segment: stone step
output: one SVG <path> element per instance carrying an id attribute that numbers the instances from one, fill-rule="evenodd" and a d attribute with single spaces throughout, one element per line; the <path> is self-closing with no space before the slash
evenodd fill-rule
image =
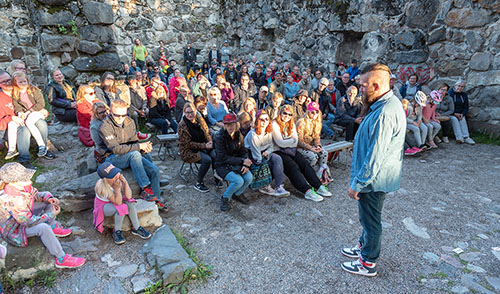
<path id="1" fill-rule="evenodd" d="M 139 222 L 142 227 L 158 227 L 162 225 L 162 219 L 159 213 L 157 205 L 153 202 L 149 202 L 141 199 L 137 199 L 137 211 Z M 110 216 L 111 217 L 105 217 L 104 227 L 110 228 L 114 228 L 114 217 Z M 125 217 L 122 227 L 122 231 L 127 231 L 131 230 L 132 226 L 129 218 Z"/>

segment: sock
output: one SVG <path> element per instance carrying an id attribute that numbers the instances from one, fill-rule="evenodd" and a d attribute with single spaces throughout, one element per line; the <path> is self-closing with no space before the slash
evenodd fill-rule
<path id="1" fill-rule="evenodd" d="M 51 225 L 52 230 L 53 229 L 56 228 L 56 224 L 55 223 Z"/>
<path id="2" fill-rule="evenodd" d="M 64 258 L 66 255 L 67 254 L 63 255 L 62 257 L 58 258 L 57 259 L 59 263 L 62 263 L 64 259 Z"/>

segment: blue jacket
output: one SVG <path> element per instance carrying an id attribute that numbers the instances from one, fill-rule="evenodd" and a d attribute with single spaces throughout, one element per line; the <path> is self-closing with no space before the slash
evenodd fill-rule
<path id="1" fill-rule="evenodd" d="M 359 67 L 356 66 L 354 69 L 352 66 L 350 67 L 345 71 L 350 74 L 350 79 L 353 80 L 355 79 L 357 75 L 360 75 L 360 72 Z"/>
<path id="2" fill-rule="evenodd" d="M 406 98 L 407 90 L 409 86 L 409 83 L 407 82 L 403 84 L 400 89 L 400 93 L 402 97 L 402 98 Z M 421 84 L 420 86 L 417 82 L 416 87 L 416 89 L 415 94 L 417 91 L 421 91 Z M 414 94 L 413 96 L 412 100 L 414 98 Z"/>
<path id="3" fill-rule="evenodd" d="M 452 99 L 454 103 L 454 109 L 453 113 L 459 113 L 465 115 L 466 115 L 469 109 L 469 105 L 468 96 L 465 92 L 456 93 L 453 88 L 451 88 L 448 93 L 448 94 Z"/>
<path id="4" fill-rule="evenodd" d="M 404 142 L 406 131 L 406 117 L 401 103 L 391 90 L 371 105 L 368 113 L 360 125 L 355 137 L 350 180 L 350 187 L 355 191 L 364 193 L 369 192 L 389 192 L 398 190 L 400 187 Z"/>
<path id="5" fill-rule="evenodd" d="M 300 89 L 300 85 L 299 87 L 298 83 L 294 82 L 290 85 L 287 81 L 284 86 L 285 90 L 285 97 L 283 97 L 287 100 L 289 100 L 293 99 L 293 98 Z"/>

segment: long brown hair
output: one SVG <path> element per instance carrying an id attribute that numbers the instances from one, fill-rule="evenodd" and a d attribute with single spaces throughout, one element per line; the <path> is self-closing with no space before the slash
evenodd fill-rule
<path id="1" fill-rule="evenodd" d="M 100 87 L 104 90 L 104 81 L 105 81 L 107 76 L 110 75 L 114 78 L 114 74 L 110 72 L 104 72 L 104 73 L 101 77 L 101 83 Z M 117 87 L 116 82 L 114 79 L 113 84 L 108 90 L 108 91 L 113 93 L 117 93 Z"/>
<path id="2" fill-rule="evenodd" d="M 276 121 L 280 129 L 281 134 L 283 134 L 288 137 L 292 134 L 292 131 L 295 127 L 293 117 L 293 109 L 291 105 L 285 105 L 280 108 L 280 110 L 279 114 L 276 118 Z M 282 121 L 281 116 L 285 111 L 287 111 L 292 114 L 289 121 L 285 123 L 286 122 Z"/>
<path id="3" fill-rule="evenodd" d="M 92 120 L 98 119 L 97 109 L 103 108 L 109 111 L 109 107 L 103 102 L 99 101 L 99 102 L 94 103 L 92 107 Z"/>
<path id="4" fill-rule="evenodd" d="M 259 121 L 262 114 L 268 115 L 269 120 L 270 118 L 268 114 L 265 110 L 261 109 L 259 110 L 258 110 L 256 114 L 255 127 L 255 132 L 257 135 L 261 135 L 262 134 L 262 130 L 258 121 Z M 267 134 L 272 132 L 272 125 L 270 120 L 267 128 L 263 131 L 265 131 L 265 134 Z"/>
<path id="5" fill-rule="evenodd" d="M 80 103 L 85 100 L 85 98 L 84 96 L 86 92 L 86 90 L 90 88 L 90 89 L 95 90 L 89 85 L 85 84 L 80 86 L 77 92 L 76 98 L 76 102 L 79 103 Z"/>

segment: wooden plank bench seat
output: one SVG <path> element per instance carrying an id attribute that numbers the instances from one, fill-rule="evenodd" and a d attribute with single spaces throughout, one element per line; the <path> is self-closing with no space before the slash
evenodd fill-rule
<path id="1" fill-rule="evenodd" d="M 176 155 L 172 145 L 178 140 L 178 134 L 162 134 L 160 135 L 156 135 L 157 140 L 160 142 L 160 146 L 158 152 L 158 156 L 161 160 L 165 160 L 167 155 L 168 156 L 169 156 L 173 159 L 175 159 Z M 161 155 L 161 151 L 163 147 L 164 149 L 163 158 Z"/>
<path id="2" fill-rule="evenodd" d="M 352 142 L 342 141 L 338 142 L 335 142 L 327 145 L 323 145 L 322 148 L 329 153 L 330 163 L 338 157 L 339 156 L 334 156 L 334 153 L 337 153 L 343 151 L 348 151 L 352 150 L 353 144 Z M 347 164 L 347 155 L 346 157 L 346 166 Z"/>

